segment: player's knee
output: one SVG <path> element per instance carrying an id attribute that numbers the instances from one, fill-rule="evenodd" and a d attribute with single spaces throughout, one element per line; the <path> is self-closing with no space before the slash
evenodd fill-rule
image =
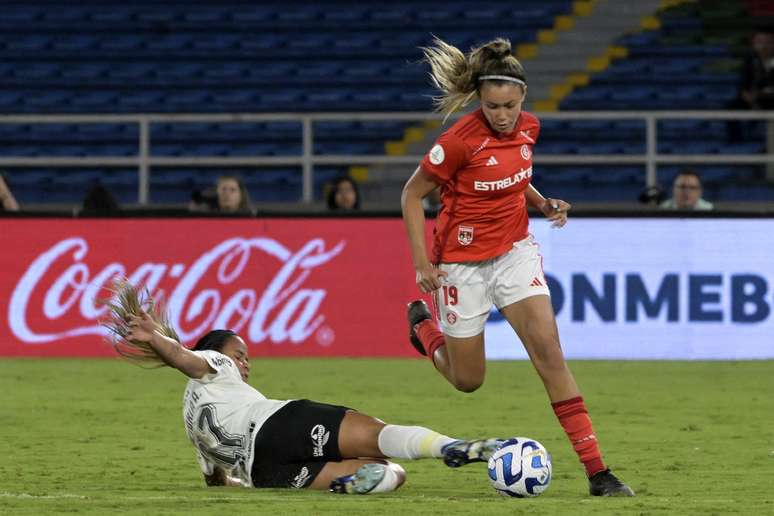
<path id="1" fill-rule="evenodd" d="M 473 392 L 482 386 L 483 382 L 483 378 L 465 377 L 460 378 L 455 378 L 453 384 L 456 389 L 462 392 L 469 393 Z"/>
<path id="2" fill-rule="evenodd" d="M 396 490 L 405 483 L 406 475 L 405 470 L 398 464 L 387 461 L 386 466 L 385 474 L 383 478 L 371 492 L 372 493 L 382 493 Z"/>

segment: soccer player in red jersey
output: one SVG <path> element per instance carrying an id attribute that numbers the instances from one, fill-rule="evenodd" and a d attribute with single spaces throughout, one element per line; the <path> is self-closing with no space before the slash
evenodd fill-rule
<path id="1" fill-rule="evenodd" d="M 410 339 L 416 350 L 429 357 L 438 371 L 458 390 L 470 393 L 482 385 L 485 375 L 484 324 L 494 303 L 521 339 L 545 387 L 554 411 L 585 468 L 592 496 L 633 496 L 634 492 L 611 473 L 604 463 L 581 393 L 563 355 L 538 248 L 528 230 L 528 204 L 540 210 L 557 228 L 565 225 L 570 204 L 562 200 L 543 197 L 530 183 L 533 172 L 531 151 L 539 136 L 539 119 L 521 109 L 527 89 L 523 67 L 512 54 L 510 42 L 498 38 L 466 54 L 437 38 L 434 46 L 422 49 L 432 70 L 431 76 L 442 95 L 435 99 L 437 109 L 448 115 L 478 97 L 481 107 L 461 118 L 440 136 L 404 187 L 401 203 L 415 269 L 417 285 L 423 293 L 433 292 L 440 331 L 423 301 L 409 303 Z M 441 200 L 430 257 L 425 247 L 422 199 L 440 186 Z"/>

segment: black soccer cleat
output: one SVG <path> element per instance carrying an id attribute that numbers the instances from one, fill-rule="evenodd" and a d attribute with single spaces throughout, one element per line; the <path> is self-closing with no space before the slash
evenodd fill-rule
<path id="1" fill-rule="evenodd" d="M 432 319 L 432 316 L 426 303 L 422 300 L 417 300 L 408 304 L 407 315 L 409 326 L 409 338 L 412 345 L 421 355 L 426 356 L 427 352 L 415 332 L 414 327 L 421 322 L 428 319 Z"/>
<path id="2" fill-rule="evenodd" d="M 487 462 L 494 453 L 503 443 L 504 439 L 491 438 L 468 441 L 455 441 L 446 445 L 442 448 L 443 460 L 448 467 L 455 468 L 474 462 Z"/>
<path id="3" fill-rule="evenodd" d="M 636 496 L 634 491 L 620 480 L 608 469 L 592 475 L 589 479 L 589 491 L 592 496 L 630 497 Z"/>

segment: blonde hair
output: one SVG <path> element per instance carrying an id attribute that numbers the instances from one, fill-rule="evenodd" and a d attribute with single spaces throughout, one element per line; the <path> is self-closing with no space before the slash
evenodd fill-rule
<path id="1" fill-rule="evenodd" d="M 444 121 L 454 112 L 468 105 L 479 92 L 479 77 L 490 75 L 508 76 L 526 83 L 524 68 L 512 53 L 511 44 L 507 39 L 497 38 L 481 46 L 472 48 L 467 55 L 457 48 L 435 37 L 432 46 L 421 48 L 425 60 L 431 67 L 430 77 L 435 87 L 441 91 L 441 95 L 432 98 L 435 110 L 444 114 Z M 521 86 L 523 91 L 526 86 Z"/>
<path id="2" fill-rule="evenodd" d="M 179 337 L 169 322 L 164 305 L 155 301 L 146 289 L 142 295 L 125 277 L 114 282 L 110 290 L 114 295 L 110 301 L 103 301 L 110 310 L 107 319 L 101 322 L 110 332 L 108 342 L 119 355 L 135 363 L 149 367 L 161 367 L 166 365 L 148 342 L 127 339 L 130 332 L 129 321 L 132 316 L 139 316 L 144 310 L 159 327 L 162 334 L 179 342 Z"/>

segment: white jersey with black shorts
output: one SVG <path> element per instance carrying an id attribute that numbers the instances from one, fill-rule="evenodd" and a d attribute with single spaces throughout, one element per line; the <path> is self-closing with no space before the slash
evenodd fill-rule
<path id="1" fill-rule="evenodd" d="M 237 367 L 229 357 L 213 350 L 193 351 L 206 360 L 215 372 L 207 374 L 199 379 L 189 379 L 183 399 L 183 417 L 187 436 L 196 449 L 199 462 L 204 475 L 212 475 L 215 466 L 221 467 L 232 476 L 241 480 L 244 486 L 252 488 L 251 470 L 254 458 L 254 443 L 257 432 L 270 417 L 289 402 L 268 399 L 242 379 Z"/>

